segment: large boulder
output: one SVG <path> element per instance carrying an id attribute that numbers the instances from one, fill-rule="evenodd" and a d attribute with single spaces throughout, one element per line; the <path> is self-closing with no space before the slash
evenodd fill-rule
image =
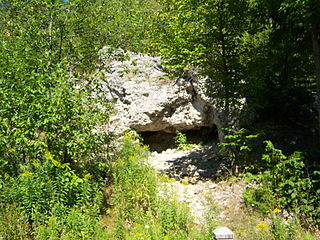
<path id="1" fill-rule="evenodd" d="M 170 133 L 180 130 L 187 130 L 198 129 L 202 127 L 221 127 L 221 111 L 214 107 L 213 103 L 204 93 L 204 89 L 205 79 L 197 77 L 194 73 L 186 73 L 180 78 L 171 78 L 164 72 L 160 61 L 160 57 L 154 57 L 142 54 L 138 54 L 121 50 L 111 51 L 107 47 L 101 50 L 105 66 L 103 72 L 103 90 L 107 99 L 114 101 L 114 106 L 115 112 L 111 119 L 110 129 L 117 132 L 122 132 L 128 129 L 132 129 L 138 132 L 153 131 L 162 131 Z"/>

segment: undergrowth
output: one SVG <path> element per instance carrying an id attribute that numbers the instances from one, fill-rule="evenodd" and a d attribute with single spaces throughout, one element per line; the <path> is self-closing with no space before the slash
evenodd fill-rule
<path id="1" fill-rule="evenodd" d="M 227 135 L 228 142 L 220 145 L 228 148 L 222 150 L 227 150 L 230 155 L 230 161 L 243 172 L 237 176 L 246 180 L 248 185 L 243 194 L 246 212 L 240 218 L 242 219 L 239 223 L 239 215 L 234 217 L 238 220 L 231 221 L 227 224 L 234 225 L 240 239 L 259 239 L 289 240 L 319 239 L 319 230 L 320 202 L 318 185 L 319 181 L 319 171 L 314 170 L 305 164 L 304 154 L 300 152 L 295 152 L 289 156 L 284 155 L 280 149 L 275 148 L 271 141 L 264 141 L 265 149 L 260 159 L 254 160 L 250 154 L 254 149 L 252 139 L 256 139 L 257 135 L 248 135 L 243 128 L 233 134 Z M 313 232 L 313 234 L 307 232 Z"/>
<path id="2" fill-rule="evenodd" d="M 313 178 L 316 174 L 313 177 L 308 171 L 304 163 L 303 154 L 300 152 L 296 152 L 289 156 L 285 156 L 281 150 L 275 148 L 273 144 L 269 141 L 266 141 L 265 153 L 262 157 L 262 163 L 268 167 L 262 173 L 255 175 L 251 174 L 247 174 L 247 181 L 251 183 L 251 187 L 247 188 L 244 194 L 244 198 L 247 204 L 252 206 L 263 214 L 272 209 L 279 208 L 288 211 L 289 215 L 297 217 L 303 222 L 306 227 L 319 225 L 320 207 L 319 189 L 316 189 L 317 180 Z"/>
<path id="3" fill-rule="evenodd" d="M 232 208 L 229 208 L 226 210 L 228 217 L 223 219 L 220 224 L 230 227 L 236 235 L 236 239 L 241 240 L 310 240 L 315 240 L 319 239 L 319 232 L 315 231 L 308 230 L 302 227 L 302 223 L 296 218 L 290 218 L 286 217 L 286 211 L 277 208 L 270 210 L 263 216 L 250 207 L 246 207 L 236 211 Z"/>
<path id="4" fill-rule="evenodd" d="M 113 235 L 115 239 L 143 239 L 147 240 L 152 239 L 174 239 L 178 240 L 193 239 L 210 239 L 210 233 L 207 228 L 197 229 L 193 223 L 188 208 L 185 204 L 178 202 L 170 192 L 160 193 L 157 187 L 158 183 L 158 179 L 155 172 L 146 161 L 148 154 L 148 149 L 142 146 L 135 133 L 131 132 L 123 136 L 123 144 L 117 160 L 113 166 L 114 180 L 112 200 L 112 205 L 115 210 L 109 217 L 116 217 L 116 223 L 113 229 Z"/>
<path id="5" fill-rule="evenodd" d="M 92 239 L 166 240 L 203 240 L 212 239 L 212 231 L 217 227 L 218 213 L 213 206 L 208 213 L 206 221 L 200 226 L 195 224 L 186 203 L 178 202 L 175 193 L 163 189 L 159 190 L 160 180 L 168 184 L 173 180 L 164 176 L 158 178 L 155 170 L 147 162 L 149 152 L 147 148 L 142 145 L 138 135 L 134 132 L 129 132 L 124 135 L 108 171 L 111 175 L 108 186 L 85 169 L 73 168 L 70 163 L 65 163 L 48 151 L 43 154 L 41 162 L 35 159 L 25 164 L 20 164 L 16 175 L 5 174 L 1 179 L 0 186 L 0 235 L 3 240 L 33 239 L 42 240 L 48 239 L 65 240 Z M 262 159 L 269 168 L 259 175 L 247 174 L 245 179 L 252 184 L 245 190 L 244 197 L 247 207 L 236 211 L 229 209 L 228 218 L 220 220 L 220 224 L 230 227 L 236 234 L 237 239 L 265 240 L 270 239 L 279 240 L 313 240 L 317 239 L 315 235 L 306 231 L 303 226 L 316 216 L 317 206 L 317 196 L 310 195 L 313 185 L 312 179 L 307 178 L 304 173 L 304 166 L 301 154 L 296 153 L 289 157 L 284 156 L 280 150 L 274 148 L 271 142 L 267 142 L 266 152 Z M 110 188 L 109 195 L 101 189 Z"/>
<path id="6" fill-rule="evenodd" d="M 1 214 L 0 223 L 0 236 L 4 239 L 10 240 L 17 239 L 91 239 L 95 234 L 96 230 L 96 226 L 99 221 L 100 207 L 102 200 L 101 185 L 93 181 L 91 174 L 80 174 L 71 169 L 69 164 L 61 164 L 59 161 L 55 160 L 53 155 L 47 154 L 45 162 L 41 163 L 36 160 L 27 165 L 21 166 L 21 171 L 20 175 L 14 178 L 8 176 L 7 180 L 1 184 L 0 198 L 1 198 L 0 210 Z"/>
<path id="7" fill-rule="evenodd" d="M 155 239 L 175 239 L 179 240 L 190 239 L 212 239 L 212 231 L 217 227 L 218 219 L 218 211 L 213 207 L 207 215 L 207 221 L 201 226 L 194 224 L 187 205 L 177 201 L 174 192 L 159 190 L 159 181 L 153 169 L 149 166 L 145 160 L 148 154 L 147 149 L 141 145 L 135 133 L 130 133 L 123 137 L 122 149 L 118 159 L 114 165 L 113 207 L 115 211 L 109 216 L 117 219 L 111 235 L 115 239 L 140 239 L 144 240 Z M 307 231 L 296 212 L 292 215 L 293 209 L 306 210 L 310 206 L 310 202 L 304 205 L 304 196 L 308 195 L 309 184 L 302 171 L 304 167 L 298 153 L 288 158 L 281 157 L 287 161 L 268 160 L 268 155 L 271 159 L 279 155 L 270 142 L 263 157 L 272 167 L 273 177 L 266 179 L 277 179 L 279 185 L 266 191 L 270 193 L 260 200 L 261 204 L 263 199 L 269 205 L 265 207 L 256 205 L 248 197 L 255 187 L 248 187 L 244 196 L 247 206 L 239 211 L 229 209 L 234 215 L 233 219 L 229 213 L 228 219 L 220 220 L 220 224 L 230 227 L 236 233 L 237 239 L 267 240 L 271 239 L 276 240 L 317 240 L 316 234 Z M 296 195 L 297 199 L 290 199 L 285 190 L 290 192 L 297 191 L 305 191 L 304 195 Z M 163 176 L 158 178 L 166 183 L 173 182 L 170 178 Z M 257 179 L 257 176 L 251 175 L 252 179 Z M 290 178 L 291 173 L 294 178 Z"/>

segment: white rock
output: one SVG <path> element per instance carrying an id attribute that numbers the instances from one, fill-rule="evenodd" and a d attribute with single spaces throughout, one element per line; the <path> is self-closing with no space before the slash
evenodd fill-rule
<path id="1" fill-rule="evenodd" d="M 118 50 L 112 53 L 111 48 L 105 48 L 100 51 L 101 55 L 106 52 L 102 58 L 105 62 L 105 66 L 102 89 L 104 89 L 106 99 L 115 100 L 115 114 L 111 117 L 112 122 L 108 129 L 119 133 L 129 129 L 137 130 L 137 132 L 150 131 L 158 131 L 173 132 L 176 130 L 186 130 L 216 125 L 218 129 L 223 126 L 222 119 L 222 110 L 215 106 L 214 101 L 209 99 L 204 93 L 205 89 L 205 79 L 197 77 L 194 73 L 186 74 L 183 78 L 177 79 L 170 79 L 165 72 L 161 71 L 160 57 L 151 57 L 151 56 Z"/>
<path id="2" fill-rule="evenodd" d="M 217 187 L 219 185 L 215 184 L 211 184 L 209 187 L 209 189 L 213 189 Z"/>
<path id="3" fill-rule="evenodd" d="M 196 172 L 192 175 L 195 177 L 199 176 L 200 175 L 199 172 Z"/>
<path id="4" fill-rule="evenodd" d="M 234 239 L 234 234 L 229 228 L 225 227 L 219 227 L 215 230 L 213 231 L 215 239 Z"/>

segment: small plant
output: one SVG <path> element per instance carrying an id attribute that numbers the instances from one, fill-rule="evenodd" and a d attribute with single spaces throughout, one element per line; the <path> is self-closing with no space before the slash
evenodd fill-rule
<path id="1" fill-rule="evenodd" d="M 176 179 L 172 178 L 167 177 L 169 176 L 163 175 L 161 176 L 160 177 L 160 181 L 164 183 L 172 183 L 176 182 Z"/>
<path id="2" fill-rule="evenodd" d="M 175 141 L 176 145 L 177 145 L 179 150 L 183 151 L 190 150 L 196 147 L 198 145 L 192 144 L 190 144 L 188 143 L 186 134 L 183 133 L 177 130 L 176 132 Z"/>
<path id="3" fill-rule="evenodd" d="M 182 149 L 187 143 L 187 139 L 186 135 L 181 132 L 177 130 L 176 133 L 175 141 L 178 146 L 178 148 Z"/>
<path id="4" fill-rule="evenodd" d="M 137 66 L 137 59 L 133 59 L 135 60 L 132 60 L 131 64 L 134 66 Z"/>

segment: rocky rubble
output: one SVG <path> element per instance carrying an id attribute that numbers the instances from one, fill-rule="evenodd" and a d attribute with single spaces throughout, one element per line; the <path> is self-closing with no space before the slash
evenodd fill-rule
<path id="1" fill-rule="evenodd" d="M 156 163 L 153 164 L 156 170 L 178 181 L 182 180 L 185 178 L 187 178 L 188 183 L 193 184 L 200 181 L 207 180 L 210 178 L 216 177 L 218 172 L 221 167 L 219 163 L 219 159 L 217 155 L 217 148 L 218 148 L 216 144 L 213 144 L 200 147 L 196 147 L 191 151 L 178 151 L 175 149 L 168 149 L 161 153 L 153 152 L 150 159 L 155 159 Z"/>
<path id="2" fill-rule="evenodd" d="M 187 203 L 189 207 L 195 223 L 201 225 L 205 224 L 207 215 L 212 211 L 212 205 L 216 206 L 216 211 L 220 213 L 217 217 L 222 219 L 227 218 L 231 208 L 233 212 L 239 210 L 241 206 L 242 198 L 242 193 L 246 186 L 244 182 L 240 181 L 234 182 L 214 182 L 219 175 L 221 170 L 225 167 L 217 155 L 217 144 L 213 144 L 200 147 L 186 151 L 178 151 L 175 149 L 169 149 L 160 153 L 154 152 L 150 156 L 149 161 L 159 174 L 165 177 L 160 188 L 164 189 L 163 192 L 168 191 L 175 198 L 179 201 Z M 210 215 L 215 217 L 215 214 Z"/>

